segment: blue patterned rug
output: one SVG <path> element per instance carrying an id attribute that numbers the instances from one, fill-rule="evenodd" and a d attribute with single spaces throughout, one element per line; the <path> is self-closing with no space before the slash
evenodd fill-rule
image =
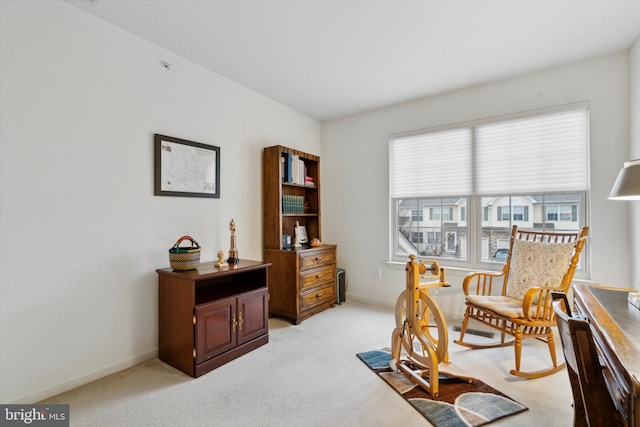
<path id="1" fill-rule="evenodd" d="M 406 374 L 393 372 L 389 366 L 391 355 L 389 349 L 383 349 L 356 354 L 365 364 L 382 378 L 433 425 L 437 427 L 457 427 L 480 426 L 487 424 L 502 418 L 522 412 L 529 409 L 479 380 L 475 379 L 471 383 L 455 378 L 440 376 L 438 397 L 434 398 L 423 389 L 410 380 Z"/>

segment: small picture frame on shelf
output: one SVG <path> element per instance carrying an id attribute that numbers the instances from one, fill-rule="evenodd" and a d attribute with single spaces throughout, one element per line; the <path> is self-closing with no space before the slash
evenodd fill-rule
<path id="1" fill-rule="evenodd" d="M 291 249 L 291 245 L 292 241 L 291 239 L 291 235 L 285 234 L 283 234 L 282 237 L 282 249 Z"/>
<path id="2" fill-rule="evenodd" d="M 298 243 L 303 244 L 308 243 L 306 228 L 305 226 L 299 226 L 297 227 L 298 237 Z"/>

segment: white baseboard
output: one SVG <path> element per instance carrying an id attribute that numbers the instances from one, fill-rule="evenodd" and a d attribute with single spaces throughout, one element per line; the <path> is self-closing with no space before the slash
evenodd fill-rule
<path id="1" fill-rule="evenodd" d="M 34 404 L 43 400 L 97 380 L 137 365 L 144 362 L 158 357 L 158 348 L 135 357 L 100 368 L 60 382 L 55 384 L 50 385 L 4 402 L 4 404 Z"/>
<path id="2" fill-rule="evenodd" d="M 389 301 L 385 301 L 359 296 L 355 296 L 347 294 L 346 299 L 346 303 L 352 302 L 373 307 L 388 309 L 395 311 L 395 300 L 391 302 Z M 452 312 L 442 309 L 443 313 L 447 322 L 452 324 L 455 322 L 459 323 L 462 321 L 464 313 L 464 303 L 461 309 L 457 312 Z"/>
<path id="3" fill-rule="evenodd" d="M 346 297 L 346 302 L 353 302 L 369 306 L 384 308 L 388 308 L 395 309 L 395 301 L 392 302 L 379 300 L 375 299 L 347 294 Z"/>

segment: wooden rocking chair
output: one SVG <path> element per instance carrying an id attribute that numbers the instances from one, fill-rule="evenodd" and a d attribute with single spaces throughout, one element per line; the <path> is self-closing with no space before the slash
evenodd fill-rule
<path id="1" fill-rule="evenodd" d="M 588 227 L 584 227 L 580 232 L 557 232 L 525 231 L 513 226 L 508 256 L 501 273 L 480 272 L 468 274 L 463 281 L 466 308 L 459 339 L 453 341 L 457 344 L 475 349 L 499 347 L 513 344 L 515 349 L 515 368 L 510 371 L 511 375 L 529 379 L 542 377 L 559 371 L 565 367 L 565 363 L 557 364 L 552 327 L 556 326 L 555 314 L 552 305 L 551 291 L 566 293 L 569 291 L 576 267 L 588 233 Z M 552 366 L 538 371 L 526 372 L 520 369 L 521 362 L 522 340 L 527 338 L 536 338 L 547 343 L 551 358 Z M 468 343 L 464 341 L 465 334 L 470 318 L 501 332 L 500 342 L 485 344 Z M 494 283 L 501 288 L 500 294 L 494 293 Z M 514 338 L 506 342 L 506 335 Z"/>

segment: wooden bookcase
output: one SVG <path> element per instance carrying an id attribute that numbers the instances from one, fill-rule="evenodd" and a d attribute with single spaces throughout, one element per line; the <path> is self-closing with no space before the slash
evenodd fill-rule
<path id="1" fill-rule="evenodd" d="M 282 146 L 264 147 L 263 158 L 263 235 L 265 251 L 265 261 L 272 264 L 269 279 L 269 313 L 291 319 L 296 324 L 312 315 L 335 305 L 336 301 L 336 279 L 337 249 L 335 245 L 325 245 L 318 247 L 311 247 L 308 242 L 299 248 L 293 247 L 296 223 L 305 227 L 309 243 L 314 237 L 321 240 L 320 171 L 320 157 Z M 289 175 L 284 158 L 289 157 L 303 161 L 305 171 L 297 182 L 287 182 Z M 302 200 L 293 209 L 286 205 L 291 198 Z M 291 247 L 282 244 L 285 234 L 291 237 Z"/>
<path id="2" fill-rule="evenodd" d="M 320 238 L 321 234 L 320 215 L 320 161 L 319 157 L 281 146 L 265 147 L 263 154 L 263 195 L 264 223 L 263 231 L 265 249 L 283 249 L 282 235 L 289 235 L 293 245 L 294 231 L 297 221 L 300 226 L 305 226 L 309 240 L 313 238 Z M 297 156 L 304 161 L 307 170 L 306 175 L 313 179 L 313 185 L 298 184 L 289 182 L 284 182 L 283 159 L 286 155 Z M 294 196 L 302 197 L 304 201 L 304 213 L 284 213 L 283 204 L 283 197 Z"/>
<path id="3" fill-rule="evenodd" d="M 257 261 L 241 260 L 239 263 L 218 269 L 213 262 L 201 263 L 196 270 L 175 271 L 170 268 L 156 270 L 159 277 L 159 359 L 196 378 L 268 342 L 268 300 L 267 281 L 269 264 Z"/>

